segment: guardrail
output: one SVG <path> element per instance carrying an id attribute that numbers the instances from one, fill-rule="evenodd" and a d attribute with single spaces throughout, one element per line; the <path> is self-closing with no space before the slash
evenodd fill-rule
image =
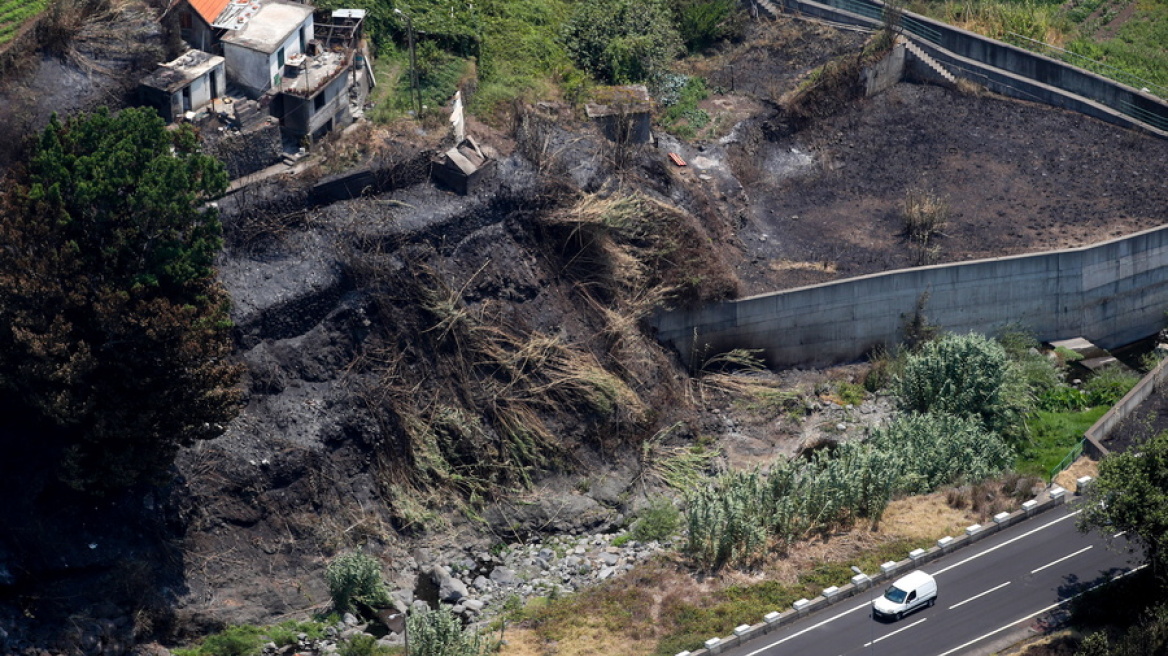
<path id="1" fill-rule="evenodd" d="M 1065 457 L 1048 472 L 1047 481 L 1049 485 L 1057 475 L 1068 467 L 1083 453 L 1085 445 L 1087 441 L 1085 437 L 1072 447 Z"/>
<path id="2" fill-rule="evenodd" d="M 1023 503 L 1021 508 L 1011 513 L 998 513 L 989 524 L 968 526 L 962 536 L 940 538 L 932 548 L 913 550 L 905 560 L 886 562 L 880 566 L 880 572 L 870 575 L 861 573 L 854 576 L 849 584 L 826 588 L 815 599 L 802 599 L 795 602 L 792 608 L 784 611 L 775 610 L 763 616 L 762 621 L 753 625 L 744 624 L 735 628 L 731 636 L 710 637 L 699 650 L 679 652 L 676 656 L 703 656 L 720 654 L 723 650 L 740 645 L 791 624 L 799 619 L 871 588 L 878 583 L 894 578 L 927 563 L 979 541 L 999 531 L 1065 503 L 1068 491 L 1058 486 L 1052 486 L 1047 490 L 1045 500 L 1032 499 Z M 1088 485 L 1091 479 L 1087 476 L 1079 481 L 1078 494 Z"/>

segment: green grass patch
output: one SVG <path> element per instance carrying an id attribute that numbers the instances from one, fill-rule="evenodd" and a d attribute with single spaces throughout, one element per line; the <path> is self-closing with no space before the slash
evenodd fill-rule
<path id="1" fill-rule="evenodd" d="M 662 88 L 657 91 L 661 104 L 666 107 L 658 119 L 660 126 L 668 132 L 682 139 L 691 139 L 710 123 L 711 118 L 706 111 L 697 106 L 710 95 L 703 78 L 694 76 L 668 75 L 662 84 Z"/>
<path id="2" fill-rule="evenodd" d="M 49 0 L 0 0 L 0 45 L 5 44 L 13 38 L 24 24 L 40 15 L 49 6 Z"/>
<path id="3" fill-rule="evenodd" d="M 1137 3 L 1137 11 L 1109 38 L 1097 38 L 1097 34 L 1124 8 L 1125 3 L 1106 0 L 981 0 L 959 1 L 919 0 L 906 6 L 909 10 L 1059 59 L 1137 88 L 1150 84 L 1165 88 L 1150 87 L 1150 92 L 1168 98 L 1168 51 L 1163 47 L 1168 41 L 1168 3 L 1145 0 L 1130 0 Z M 1048 48 L 1027 39 L 1059 47 L 1069 52 Z"/>
<path id="4" fill-rule="evenodd" d="M 302 633 L 307 635 L 309 639 L 324 639 L 325 624 L 320 622 L 290 620 L 277 625 L 262 627 L 251 625 L 238 625 L 229 627 L 221 632 L 207 636 L 193 647 L 173 649 L 174 656 L 255 656 L 261 653 L 263 645 L 269 642 L 275 643 L 279 648 L 296 644 L 298 635 Z"/>
<path id="5" fill-rule="evenodd" d="M 1022 474 L 1042 477 L 1044 481 L 1053 467 L 1059 464 L 1072 448 L 1082 440 L 1084 433 L 1110 408 L 1107 406 L 1097 406 L 1084 410 L 1050 411 L 1038 410 L 1028 418 L 1027 423 L 1031 438 L 1022 451 L 1016 465 L 1016 471 Z"/>

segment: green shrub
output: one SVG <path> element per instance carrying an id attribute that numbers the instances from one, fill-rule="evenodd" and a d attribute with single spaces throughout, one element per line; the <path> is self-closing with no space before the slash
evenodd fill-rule
<path id="1" fill-rule="evenodd" d="M 1084 382 L 1083 390 L 1091 406 L 1103 405 L 1110 406 L 1116 403 L 1139 382 L 1139 376 L 1127 369 L 1119 365 L 1110 365 L 1096 372 Z"/>
<path id="2" fill-rule="evenodd" d="M 290 620 L 267 628 L 265 634 L 268 640 L 280 647 L 296 644 L 298 635 L 303 633 L 311 639 L 320 639 L 324 637 L 324 624 L 317 622 L 301 622 Z"/>
<path id="3" fill-rule="evenodd" d="M 1038 409 L 1047 411 L 1082 410 L 1089 407 L 1088 397 L 1083 391 L 1068 385 L 1061 385 L 1042 391 L 1037 400 Z"/>
<path id="4" fill-rule="evenodd" d="M 669 498 L 662 498 L 655 501 L 641 513 L 639 517 L 632 527 L 631 536 L 639 542 L 660 541 L 672 536 L 677 532 L 680 522 L 680 513 Z"/>
<path id="5" fill-rule="evenodd" d="M 893 383 L 902 410 L 919 413 L 940 413 L 977 418 L 986 429 L 1011 438 L 1019 438 L 1025 433 L 1024 418 L 1034 404 L 1017 364 L 1011 361 L 1002 345 L 981 335 L 971 333 L 963 335 L 949 334 L 923 345 L 919 351 L 907 357 L 903 371 Z"/>
<path id="6" fill-rule="evenodd" d="M 962 479 L 981 480 L 1000 473 L 1012 463 L 1014 456 L 1012 449 L 996 434 L 986 431 L 975 419 L 942 414 L 929 413 L 905 415 L 874 431 L 870 440 L 873 450 L 895 451 L 904 464 L 896 470 L 903 472 L 895 483 L 896 492 L 925 493 Z"/>
<path id="7" fill-rule="evenodd" d="M 759 472 L 733 472 L 722 477 L 715 485 L 695 490 L 687 497 L 686 522 L 688 529 L 686 551 L 701 566 L 713 569 L 728 564 L 748 564 L 758 558 L 768 544 L 786 545 L 810 532 L 827 530 L 863 519 L 878 522 L 893 495 L 899 492 L 921 493 L 958 480 L 980 480 L 999 473 L 1011 463 L 1015 454 L 1000 436 L 985 429 L 976 418 L 941 414 L 910 413 L 875 431 L 866 443 L 847 442 L 832 450 L 819 450 L 810 460 L 776 461 L 767 475 Z"/>
<path id="8" fill-rule="evenodd" d="M 249 625 L 230 626 L 221 632 L 208 636 L 202 640 L 200 644 L 192 648 L 175 650 L 176 656 L 254 656 L 260 654 L 265 641 L 264 632 L 260 627 Z"/>
<path id="9" fill-rule="evenodd" d="M 681 40 L 672 21 L 672 16 L 662 0 L 599 0 L 595 2 L 579 3 L 562 30 L 561 38 L 569 54 L 577 65 L 603 82 L 614 84 L 625 84 L 644 81 L 664 72 L 682 48 Z"/>
<path id="10" fill-rule="evenodd" d="M 424 608 L 409 615 L 407 628 L 410 645 L 410 656 L 483 656 L 489 651 L 477 633 L 464 628 L 461 621 L 449 607 L 442 606 L 436 610 Z"/>
<path id="11" fill-rule="evenodd" d="M 374 558 L 361 552 L 353 552 L 338 556 L 332 560 L 326 568 L 325 577 L 334 606 L 338 612 L 358 610 L 354 604 L 362 604 L 374 608 L 387 607 L 390 603 L 389 593 L 382 578 L 380 563 Z"/>
<path id="12" fill-rule="evenodd" d="M 863 403 L 865 396 L 865 389 L 863 385 L 852 383 L 846 381 L 842 381 L 836 384 L 836 394 L 843 403 L 845 405 L 859 406 Z"/>
<path id="13" fill-rule="evenodd" d="M 735 9 L 737 3 L 732 0 L 672 0 L 680 37 L 690 52 L 695 52 L 724 39 L 731 39 L 740 36 L 743 28 L 743 23 Z"/>
<path id="14" fill-rule="evenodd" d="M 362 633 L 354 636 L 338 646 L 338 656 L 385 656 L 399 650 L 390 648 L 381 647 L 377 645 L 377 638 L 371 635 Z"/>

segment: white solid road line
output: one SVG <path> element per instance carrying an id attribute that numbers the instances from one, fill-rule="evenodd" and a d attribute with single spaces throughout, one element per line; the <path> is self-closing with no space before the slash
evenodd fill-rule
<path id="1" fill-rule="evenodd" d="M 951 610 L 989 594 L 1010 584 L 1012 582 L 1008 581 L 995 587 L 973 596 L 949 607 L 949 610 Z"/>
<path id="2" fill-rule="evenodd" d="M 795 638 L 820 627 L 846 615 L 869 606 L 870 602 L 867 601 L 858 605 L 791 635 L 783 638 L 749 653 L 745 656 L 756 656 L 773 647 Z"/>
<path id="3" fill-rule="evenodd" d="M 876 643 L 914 627 L 926 621 L 929 618 L 922 618 L 916 622 L 891 632 L 863 645 L 865 647 L 869 647 Z"/>
<path id="4" fill-rule="evenodd" d="M 1115 577 L 1102 582 L 1069 598 L 1051 605 L 1006 624 L 999 628 L 985 634 L 936 656 L 950 656 L 963 650 L 983 640 L 1008 629 L 1019 623 L 1035 617 L 1053 609 L 1071 602 L 1084 594 L 1100 586 L 1127 576 L 1145 568 L 1146 564 L 1134 568 Z"/>
<path id="5" fill-rule="evenodd" d="M 1033 570 L 1031 570 L 1030 574 L 1034 574 L 1038 572 L 1081 554 L 1093 548 L 1093 544 L 1049 563 Z"/>
<path id="6" fill-rule="evenodd" d="M 933 577 L 990 553 L 1055 524 L 1066 520 L 1082 512 L 1081 508 L 1058 519 L 1052 521 L 1013 538 L 991 548 L 985 550 L 947 567 L 932 573 Z"/>
<path id="7" fill-rule="evenodd" d="M 1127 532 L 1128 531 L 1121 531 L 1111 536 L 1113 540 L 1114 539 L 1124 536 Z"/>

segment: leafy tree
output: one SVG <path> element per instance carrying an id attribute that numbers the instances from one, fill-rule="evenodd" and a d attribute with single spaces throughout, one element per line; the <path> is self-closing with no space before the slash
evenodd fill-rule
<path id="1" fill-rule="evenodd" d="M 737 3 L 732 0 L 672 0 L 680 37 L 689 51 L 694 52 L 709 46 L 722 39 L 735 37 L 741 32 L 742 26 L 735 9 Z"/>
<path id="2" fill-rule="evenodd" d="M 327 585 L 336 610 L 342 612 L 356 610 L 356 604 L 361 604 L 373 608 L 383 608 L 391 604 L 389 594 L 382 577 L 380 564 L 372 557 L 359 551 L 338 556 L 330 562 L 326 569 L 325 576 Z"/>
<path id="3" fill-rule="evenodd" d="M 563 42 L 576 64 L 602 81 L 615 84 L 623 84 L 645 81 L 664 71 L 672 60 L 681 52 L 682 44 L 669 9 L 662 0 L 600 0 L 596 2 L 579 3 L 575 11 L 564 27 L 562 35 Z"/>
<path id="4" fill-rule="evenodd" d="M 1001 344 L 981 335 L 970 333 L 963 335 L 948 334 L 939 339 L 925 343 L 918 351 L 907 358 L 902 372 L 893 383 L 902 410 L 919 413 L 942 413 L 978 419 L 986 429 L 1010 438 L 1022 437 L 1025 429 L 1024 418 L 1034 404 L 1024 378 Z"/>
<path id="5" fill-rule="evenodd" d="M 1079 529 L 1085 531 L 1098 529 L 1109 534 L 1122 531 L 1143 548 L 1148 559 L 1161 579 L 1168 579 L 1168 501 L 1168 432 L 1163 432 L 1146 441 L 1137 451 L 1112 454 L 1100 461 L 1098 477 L 1088 489 L 1088 501 L 1079 522 Z"/>
<path id="6" fill-rule="evenodd" d="M 436 610 L 425 608 L 410 614 L 407 619 L 407 633 L 409 641 L 409 656 L 483 656 L 489 651 L 478 634 L 465 628 L 460 620 L 448 606 L 442 606 Z"/>
<path id="7" fill-rule="evenodd" d="M 152 110 L 128 109 L 114 116 L 105 110 L 61 122 L 54 117 L 36 145 L 26 172 L 16 174 L 0 203 L 0 251 L 7 255 L 0 273 L 0 388 L 55 427 L 64 439 L 63 478 L 76 488 L 98 491 L 162 479 L 179 447 L 218 436 L 237 411 L 239 367 L 228 361 L 231 345 L 226 295 L 214 280 L 213 259 L 221 244 L 218 213 L 204 203 L 226 187 L 226 175 L 217 160 L 199 153 L 191 130 L 170 131 Z"/>

